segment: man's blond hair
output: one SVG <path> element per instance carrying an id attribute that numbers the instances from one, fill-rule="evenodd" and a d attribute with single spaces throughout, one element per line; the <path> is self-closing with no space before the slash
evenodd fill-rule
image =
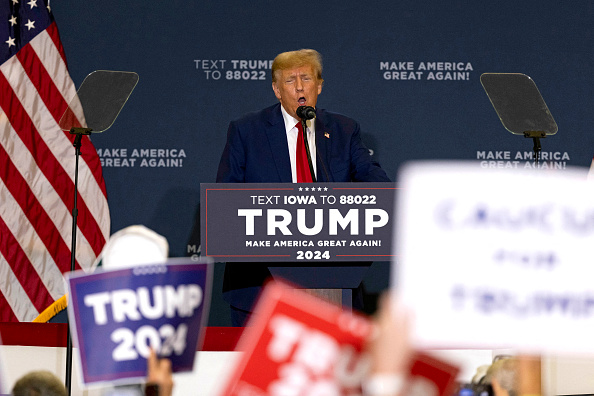
<path id="1" fill-rule="evenodd" d="M 321 82 L 323 82 L 322 75 L 322 58 L 320 53 L 312 49 L 302 49 L 294 51 L 284 52 L 276 56 L 271 67 L 272 81 L 276 82 L 283 70 L 291 69 L 308 65 L 311 65 L 314 71 L 316 78 Z"/>

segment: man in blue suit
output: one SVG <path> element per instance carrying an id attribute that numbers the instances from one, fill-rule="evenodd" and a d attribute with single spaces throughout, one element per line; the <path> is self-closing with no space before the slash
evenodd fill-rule
<path id="1" fill-rule="evenodd" d="M 318 96 L 321 92 L 323 83 L 321 55 L 316 50 L 305 49 L 278 54 L 272 65 L 272 87 L 279 103 L 258 112 L 248 114 L 230 123 L 226 143 L 217 172 L 217 183 L 283 183 L 298 182 L 298 158 L 297 149 L 299 132 L 296 124 L 302 120 L 296 113 L 299 106 L 310 106 L 315 108 L 315 118 L 306 121 L 306 132 L 312 164 L 313 179 L 322 182 L 389 182 L 387 175 L 373 159 L 361 140 L 359 123 L 338 113 L 332 113 L 316 107 Z M 226 263 L 222 297 L 231 305 L 233 325 L 240 326 L 244 324 L 261 289 L 262 284 L 270 275 L 266 264 L 246 263 Z"/>

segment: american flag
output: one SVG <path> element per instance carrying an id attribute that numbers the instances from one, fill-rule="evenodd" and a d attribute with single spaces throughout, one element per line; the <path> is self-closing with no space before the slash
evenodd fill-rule
<path id="1" fill-rule="evenodd" d="M 0 0 L 0 321 L 31 321 L 65 293 L 62 273 L 70 270 L 71 252 L 72 213 L 74 197 L 75 152 L 72 144 L 73 136 L 61 129 L 58 124 L 69 103 L 76 99 L 76 90 L 68 72 L 65 55 L 49 3 L 44 0 Z M 83 136 L 79 166 L 76 269 L 90 269 L 109 235 L 110 222 L 105 187 L 98 155 L 90 140 Z M 84 126 L 84 117 L 80 111 L 75 111 L 79 122 Z"/>

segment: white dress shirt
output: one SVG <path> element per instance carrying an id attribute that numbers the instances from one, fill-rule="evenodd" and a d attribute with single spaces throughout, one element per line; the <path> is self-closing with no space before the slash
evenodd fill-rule
<path id="1" fill-rule="evenodd" d="M 296 124 L 301 121 L 294 118 L 286 112 L 283 106 L 281 106 L 281 110 L 285 124 L 285 128 L 287 135 L 288 147 L 290 159 L 292 175 L 292 182 L 297 183 L 296 154 L 298 131 Z M 306 133 L 309 146 L 310 155 L 315 175 L 317 180 L 316 154 L 315 135 L 315 119 L 306 121 Z"/>

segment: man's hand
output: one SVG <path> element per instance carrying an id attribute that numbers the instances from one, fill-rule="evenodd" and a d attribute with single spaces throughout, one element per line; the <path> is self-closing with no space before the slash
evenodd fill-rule
<path id="1" fill-rule="evenodd" d="M 174 384 L 172 375 L 171 362 L 169 359 L 158 359 L 154 350 L 151 349 L 150 355 L 147 360 L 147 391 L 151 386 L 158 385 L 158 396 L 171 396 Z"/>

